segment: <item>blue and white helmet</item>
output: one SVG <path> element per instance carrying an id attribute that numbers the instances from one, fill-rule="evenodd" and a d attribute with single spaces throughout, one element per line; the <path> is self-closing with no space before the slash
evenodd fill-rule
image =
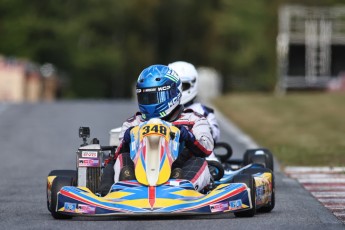
<path id="1" fill-rule="evenodd" d="M 143 70 L 139 76 L 136 86 L 136 90 L 139 107 L 140 112 L 142 113 L 142 117 L 146 120 L 153 118 L 162 118 L 168 116 L 180 103 L 182 89 L 181 86 L 181 82 L 176 72 L 167 66 L 163 65 L 152 65 Z"/>

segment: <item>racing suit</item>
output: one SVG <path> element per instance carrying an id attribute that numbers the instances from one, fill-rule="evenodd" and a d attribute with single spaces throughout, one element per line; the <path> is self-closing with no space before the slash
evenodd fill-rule
<path id="1" fill-rule="evenodd" d="M 196 112 L 205 116 L 211 127 L 212 137 L 213 135 L 214 142 L 216 142 L 219 140 L 220 134 L 220 130 L 218 124 L 218 123 L 214 114 L 214 110 L 213 109 L 201 104 L 202 103 L 195 102 L 197 103 L 187 103 L 186 106 L 189 109 L 191 109 Z M 212 160 L 219 161 L 216 157 L 213 151 L 207 158 L 208 160 Z"/>
<path id="2" fill-rule="evenodd" d="M 218 124 L 218 123 L 214 114 L 214 110 L 213 109 L 201 104 L 202 103 L 194 103 L 190 105 L 185 108 L 191 109 L 196 112 L 205 116 L 211 127 L 212 135 L 215 142 L 216 142 L 219 140 L 220 134 L 220 130 Z"/>
<path id="3" fill-rule="evenodd" d="M 195 136 L 195 140 L 192 144 L 186 145 L 186 151 L 182 151 L 176 161 L 174 162 L 173 167 L 181 167 L 183 172 L 183 178 L 191 181 L 195 189 L 199 191 L 201 190 L 210 183 L 211 177 L 205 158 L 211 154 L 214 147 L 214 143 L 209 123 L 203 115 L 197 113 L 190 109 L 183 110 L 183 106 L 180 106 L 181 112 L 178 112 L 178 115 L 171 119 L 163 119 L 172 123 L 176 126 L 183 126 Z M 127 164 L 133 164 L 129 159 L 129 146 L 123 141 L 124 133 L 128 128 L 139 125 L 146 121 L 143 120 L 140 111 L 123 123 L 119 137 L 121 143 L 115 154 L 116 161 L 114 165 L 114 182 L 116 183 L 119 179 L 121 169 Z"/>

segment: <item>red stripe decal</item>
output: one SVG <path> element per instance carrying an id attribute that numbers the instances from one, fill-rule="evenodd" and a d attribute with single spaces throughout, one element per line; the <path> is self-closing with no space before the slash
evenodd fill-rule
<path id="1" fill-rule="evenodd" d="M 146 162 L 147 147 L 146 142 L 148 141 L 146 137 L 143 141 L 143 150 L 142 155 L 143 153 L 143 158 Z"/>
<path id="2" fill-rule="evenodd" d="M 123 210 L 116 208 L 106 206 L 99 203 L 93 202 L 83 198 L 74 194 L 64 190 L 60 190 L 60 193 L 63 195 L 84 203 L 87 204 L 97 207 L 103 208 L 108 210 L 112 210 L 127 213 L 129 213 L 129 211 L 125 210 Z"/>
<path id="3" fill-rule="evenodd" d="M 162 159 L 164 152 L 164 146 L 165 148 L 164 143 L 161 142 L 160 145 L 161 149 L 160 147 L 160 161 Z"/>
<path id="4" fill-rule="evenodd" d="M 197 180 L 204 171 L 207 165 L 207 162 L 205 161 L 202 166 L 194 177 L 194 179 L 193 177 L 191 181 L 193 184 L 196 180 L 197 182 Z"/>
<path id="5" fill-rule="evenodd" d="M 152 210 L 154 205 L 155 204 L 156 194 L 156 188 L 153 186 L 149 186 L 148 189 L 149 203 L 151 207 Z"/>
<path id="6" fill-rule="evenodd" d="M 218 198 L 219 199 L 212 200 L 206 203 L 201 204 L 193 207 L 183 209 L 175 211 L 172 212 L 176 212 L 187 211 L 192 209 L 196 209 L 200 207 L 203 207 L 208 205 L 213 204 L 226 199 L 232 196 L 234 196 L 246 190 L 246 187 L 244 186 L 242 187 L 237 189 L 228 194 L 225 194 L 225 195 Z"/>

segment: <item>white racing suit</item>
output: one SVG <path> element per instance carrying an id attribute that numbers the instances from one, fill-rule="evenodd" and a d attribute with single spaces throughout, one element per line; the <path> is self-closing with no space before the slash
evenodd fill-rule
<path id="1" fill-rule="evenodd" d="M 202 103 L 194 103 L 192 104 L 187 106 L 188 109 L 191 109 L 196 112 L 205 116 L 211 127 L 212 135 L 213 138 L 216 143 L 219 139 L 220 135 L 220 131 L 218 123 L 215 116 L 214 111 L 213 109 L 201 104 Z M 213 151 L 207 158 L 209 160 L 214 160 L 218 161 Z"/>
<path id="2" fill-rule="evenodd" d="M 214 147 L 214 143 L 209 124 L 205 117 L 189 109 L 186 109 L 180 114 L 176 120 L 170 122 L 177 126 L 184 125 L 195 137 L 194 143 L 187 145 L 187 150 L 182 152 L 172 166 L 181 167 L 183 171 L 183 179 L 186 179 L 192 182 L 196 190 L 200 191 L 201 190 L 210 183 L 211 177 L 205 158 L 211 154 Z M 119 175 L 122 167 L 128 163 L 128 154 L 122 154 L 125 152 L 120 149 L 125 148 L 129 148 L 124 146 L 124 142 L 122 141 L 125 131 L 132 126 L 136 126 L 144 122 L 141 116 L 141 112 L 136 114 L 123 123 L 119 138 L 121 143 L 116 152 L 115 157 L 117 157 L 114 167 L 115 174 L 114 175 L 114 182 L 116 183 L 119 179 Z M 120 152 L 123 152 L 121 155 Z"/>

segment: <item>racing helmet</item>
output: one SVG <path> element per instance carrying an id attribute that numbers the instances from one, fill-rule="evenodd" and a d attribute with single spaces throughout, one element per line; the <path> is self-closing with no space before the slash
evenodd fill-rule
<path id="1" fill-rule="evenodd" d="M 168 66 L 172 69 L 176 71 L 180 78 L 182 83 L 182 93 L 181 104 L 185 105 L 194 100 L 197 95 L 197 81 L 198 75 L 197 71 L 194 66 L 190 63 L 182 61 L 178 61 L 170 64 Z"/>
<path id="2" fill-rule="evenodd" d="M 153 118 L 163 118 L 167 116 L 180 104 L 181 94 L 182 89 L 181 86 L 181 82 L 176 72 L 167 66 L 163 65 L 152 65 L 143 70 L 139 76 L 137 81 L 136 88 L 137 97 L 138 101 L 139 109 L 142 114 L 142 117 L 146 120 Z"/>

